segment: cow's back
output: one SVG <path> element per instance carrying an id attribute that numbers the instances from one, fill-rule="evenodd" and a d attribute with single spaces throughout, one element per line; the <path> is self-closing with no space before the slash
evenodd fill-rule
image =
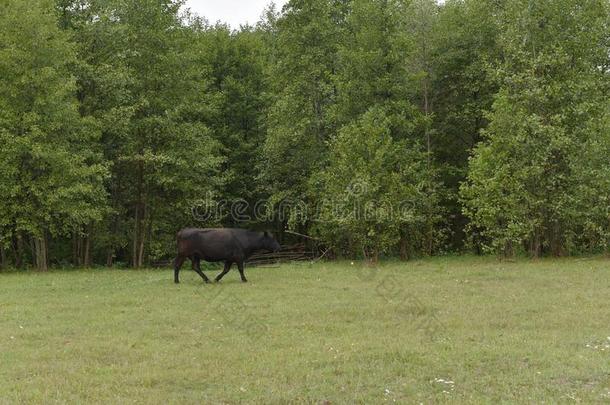
<path id="1" fill-rule="evenodd" d="M 177 233 L 178 251 L 180 255 L 187 256 L 197 256 L 207 261 L 233 260 L 238 259 L 243 255 L 243 250 L 235 234 L 235 230 L 228 228 L 185 228 Z"/>

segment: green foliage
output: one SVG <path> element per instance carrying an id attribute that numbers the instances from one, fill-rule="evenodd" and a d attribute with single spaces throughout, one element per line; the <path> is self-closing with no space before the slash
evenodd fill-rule
<path id="1" fill-rule="evenodd" d="M 130 248 L 129 259 L 134 266 L 141 266 L 146 255 L 150 260 L 165 256 L 174 249 L 173 237 L 180 226 L 191 223 L 190 210 L 196 201 L 217 190 L 225 179 L 218 171 L 221 163 L 220 146 L 214 139 L 206 122 L 217 107 L 214 99 L 206 94 L 211 85 L 210 71 L 199 67 L 207 55 L 198 52 L 200 31 L 183 26 L 178 15 L 180 3 L 151 1 L 140 2 L 104 1 L 90 1 L 83 10 L 74 3 L 69 9 L 73 14 L 68 21 L 74 37 L 79 43 L 82 62 L 78 71 L 81 88 L 82 106 L 105 123 L 102 142 L 107 159 L 113 162 L 110 190 L 113 212 L 107 219 L 99 236 L 105 242 L 109 257 Z"/>
<path id="2" fill-rule="evenodd" d="M 354 123 L 343 127 L 330 147 L 330 163 L 317 180 L 321 198 L 319 231 L 323 237 L 336 245 L 341 250 L 349 255 L 363 253 L 368 257 L 376 259 L 380 253 L 388 252 L 395 247 L 406 229 L 412 232 L 407 236 L 414 241 L 425 228 L 429 206 L 436 203 L 434 193 L 429 192 L 425 155 L 417 144 L 413 145 L 403 140 L 397 141 L 392 135 L 395 130 L 390 116 L 380 108 L 372 108 Z"/>
<path id="3" fill-rule="evenodd" d="M 497 15 L 501 10 L 493 0 L 469 0 L 467 1 L 446 1 L 439 11 L 438 19 L 431 34 L 430 45 L 433 94 L 434 118 L 433 125 L 436 139 L 434 143 L 436 159 L 443 165 L 448 180 L 453 184 L 464 178 L 471 149 L 481 140 L 479 131 L 486 126 L 485 112 L 490 110 L 494 96 L 498 90 L 495 76 L 488 66 L 499 60 L 500 54 L 498 47 L 499 23 Z"/>
<path id="4" fill-rule="evenodd" d="M 498 13 L 501 12 L 501 3 L 491 0 L 448 0 L 438 9 L 437 16 L 431 28 L 420 33 L 420 42 L 427 41 L 424 51 L 428 53 L 428 68 L 431 72 L 430 77 L 430 104 L 434 115 L 430 125 L 432 152 L 447 190 L 441 203 L 450 218 L 449 224 L 451 232 L 450 244 L 452 249 L 462 249 L 469 235 L 463 230 L 469 219 L 462 213 L 462 205 L 459 199 L 459 186 L 466 178 L 468 171 L 468 159 L 475 145 L 482 140 L 480 131 L 487 126 L 486 112 L 491 109 L 494 97 L 498 90 L 497 76 L 489 66 L 497 62 L 501 56 L 498 43 L 499 29 Z"/>
<path id="5" fill-rule="evenodd" d="M 0 203 L 0 225 L 4 245 L 15 236 L 28 235 L 35 239 L 42 250 L 37 249 L 36 265 L 41 269 L 47 269 L 46 240 L 48 235 L 62 235 L 76 226 L 100 220 L 104 212 L 106 195 L 102 184 L 108 173 L 99 149 L 99 127 L 93 118 L 81 118 L 78 110 L 75 81 L 69 70 L 70 65 L 76 63 L 76 54 L 66 35 L 57 28 L 52 6 L 49 1 L 37 1 L 26 3 L 19 1 L 7 1 L 1 6 L 0 21 L 0 144 L 0 192 L 4 197 Z"/>
<path id="6" fill-rule="evenodd" d="M 264 113 L 269 105 L 269 96 L 266 92 L 268 85 L 264 70 L 266 69 L 265 38 L 264 32 L 247 27 L 237 32 L 233 32 L 226 26 L 219 25 L 211 27 L 206 27 L 198 33 L 198 48 L 202 50 L 205 57 L 197 62 L 202 66 L 208 66 L 211 84 L 208 91 L 213 99 L 215 110 L 210 114 L 206 122 L 212 131 L 212 135 L 222 146 L 222 154 L 227 158 L 221 168 L 227 180 L 223 186 L 222 197 L 228 200 L 243 200 L 253 207 L 258 199 L 267 196 L 268 191 L 255 186 L 258 176 L 258 167 L 261 162 L 267 127 Z M 230 224 L 231 218 L 227 218 Z"/>
<path id="7" fill-rule="evenodd" d="M 486 141 L 477 147 L 470 163 L 469 182 L 463 188 L 465 211 L 473 220 L 473 226 L 479 227 L 492 248 L 511 254 L 522 247 L 535 256 L 545 251 L 556 255 L 568 253 L 579 246 L 574 243 L 585 228 L 596 233 L 595 239 L 607 240 L 608 213 L 607 200 L 610 191 L 606 182 L 599 179 L 607 173 L 608 160 L 596 156 L 608 150 L 607 102 L 608 74 L 600 68 L 608 56 L 608 48 L 600 47 L 607 36 L 608 3 L 596 1 L 532 2 L 522 1 L 511 3 L 503 17 L 502 45 L 505 57 L 504 63 L 497 68 L 503 84 L 489 116 L 490 124 L 485 133 Z M 598 196 L 590 200 L 590 188 L 597 189 Z M 589 154 L 588 162 L 581 160 Z"/>
<path id="8" fill-rule="evenodd" d="M 574 222 L 578 224 L 578 233 L 572 236 L 574 245 L 581 251 L 588 251 L 605 250 L 607 254 L 610 250 L 610 110 L 610 106 L 606 101 L 606 112 L 586 123 L 582 130 L 590 135 L 577 149 L 570 164 L 570 170 L 574 177 L 575 188 L 574 193 L 578 198 L 571 200 L 571 213 L 574 218 Z M 610 90 L 607 82 L 604 91 L 607 95 Z"/>
<path id="9" fill-rule="evenodd" d="M 333 74 L 336 64 L 338 40 L 341 32 L 340 26 L 335 20 L 341 2 L 322 0 L 305 1 L 293 0 L 285 4 L 282 17 L 276 21 L 276 33 L 273 37 L 274 48 L 270 56 L 269 73 L 273 98 L 268 113 L 268 133 L 265 141 L 261 180 L 270 190 L 272 207 L 286 200 L 313 203 L 308 197 L 308 184 L 310 176 L 326 162 L 326 143 L 334 132 L 331 110 L 334 100 Z M 294 225 L 294 211 L 290 222 Z"/>
<path id="10" fill-rule="evenodd" d="M 421 76 L 426 74 L 422 67 L 425 57 L 416 53 L 416 37 L 408 32 L 409 21 L 416 19 L 415 11 L 401 1 L 354 1 L 345 23 L 346 34 L 339 47 L 337 72 L 333 77 L 337 93 L 332 115 L 340 127 L 337 137 L 330 142 L 328 162 L 320 174 L 318 198 L 330 200 L 330 206 L 323 208 L 322 224 L 317 228 L 324 239 L 340 246 L 339 250 L 350 255 L 364 254 L 375 259 L 381 252 L 395 253 L 399 244 L 403 258 L 410 251 L 416 253 L 430 253 L 442 243 L 439 237 L 442 231 L 439 220 L 439 197 L 440 185 L 428 150 L 423 146 L 427 141 L 428 109 L 417 107 L 418 103 Z M 346 213 L 335 212 L 337 204 L 341 211 L 351 210 Z M 419 61 L 413 67 L 405 61 Z M 366 190 L 362 193 L 354 193 L 354 189 Z"/>
<path id="11" fill-rule="evenodd" d="M 338 50 L 339 65 L 335 77 L 337 92 L 336 120 L 340 123 L 344 124 L 366 112 L 371 105 L 379 105 L 393 111 L 398 111 L 405 116 L 404 124 L 415 125 L 407 122 L 414 116 L 413 107 L 408 96 L 414 84 L 409 74 L 406 63 L 412 51 L 412 38 L 406 35 L 406 21 L 405 2 L 378 0 L 372 1 L 354 0 L 346 22 L 345 37 Z M 406 131 L 413 129 L 406 127 Z"/>
<path id="12" fill-rule="evenodd" d="M 258 24 L 234 29 L 188 13 L 183 0 L 38 0 L 29 2 L 9 0 L 0 3 L 0 193 L 6 197 L 0 204 L 0 265 L 81 265 L 127 263 L 135 267 L 173 256 L 176 230 L 186 226 L 274 227 L 281 234 L 287 228 L 318 237 L 339 255 L 376 257 L 381 254 L 409 257 L 463 249 L 468 243 L 501 253 L 562 254 L 607 250 L 610 245 L 610 106 L 610 10 L 606 0 L 446 0 L 291 0 L 279 11 L 271 4 Z M 198 221 L 191 210 L 202 203 L 220 203 L 220 215 Z M 271 209 L 263 214 L 260 203 Z M 232 206 L 239 216 L 229 216 Z"/>

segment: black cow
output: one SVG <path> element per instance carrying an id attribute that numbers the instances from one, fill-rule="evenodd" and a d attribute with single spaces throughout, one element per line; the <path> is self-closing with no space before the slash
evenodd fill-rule
<path id="1" fill-rule="evenodd" d="M 229 270 L 232 264 L 237 263 L 242 282 L 247 282 L 244 273 L 244 261 L 258 250 L 264 250 L 276 252 L 280 250 L 280 244 L 267 232 L 255 232 L 242 229 L 228 228 L 208 228 L 204 229 L 192 228 L 186 228 L 177 233 L 178 254 L 174 262 L 174 282 L 179 284 L 179 272 L 182 265 L 188 257 L 192 262 L 193 268 L 203 279 L 207 283 L 211 282 L 208 278 L 200 269 L 200 259 L 211 262 L 224 261 L 224 269 L 214 280 L 218 283 Z"/>

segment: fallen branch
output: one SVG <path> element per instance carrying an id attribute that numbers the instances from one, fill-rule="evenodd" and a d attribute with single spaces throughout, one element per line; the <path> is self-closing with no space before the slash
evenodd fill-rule
<path id="1" fill-rule="evenodd" d="M 312 237 L 308 235 L 303 234 L 296 232 L 287 230 L 287 231 L 284 232 L 287 233 L 292 234 L 303 237 L 308 239 L 315 240 L 319 241 L 321 239 L 313 237 Z"/>

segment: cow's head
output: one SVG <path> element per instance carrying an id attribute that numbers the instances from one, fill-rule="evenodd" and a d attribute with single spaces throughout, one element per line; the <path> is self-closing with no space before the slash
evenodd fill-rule
<path id="1" fill-rule="evenodd" d="M 280 245 L 276 240 L 271 233 L 270 233 L 266 231 L 263 234 L 263 239 L 262 243 L 264 248 L 265 249 L 272 252 L 277 252 L 281 250 L 281 246 Z"/>

